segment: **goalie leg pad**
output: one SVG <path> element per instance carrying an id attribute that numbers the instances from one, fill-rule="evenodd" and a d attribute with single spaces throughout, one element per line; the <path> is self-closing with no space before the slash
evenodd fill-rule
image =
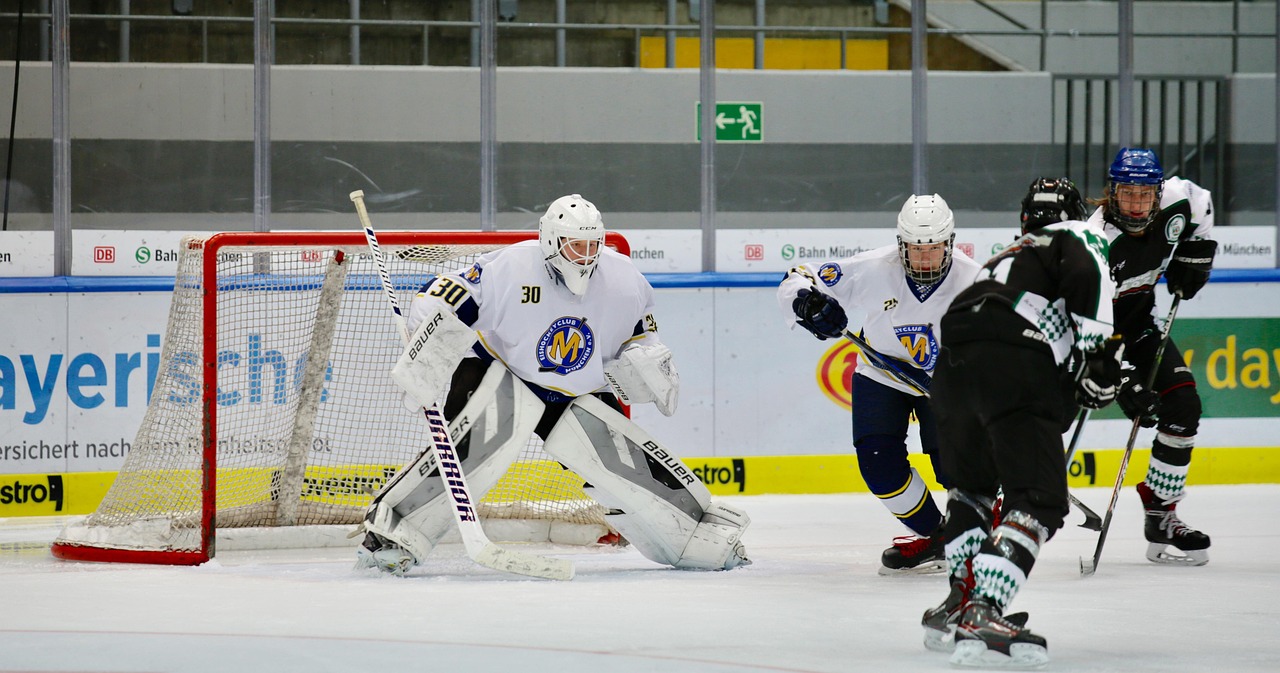
<path id="1" fill-rule="evenodd" d="M 703 569 L 729 569 L 749 562 L 739 538 L 751 521 L 745 513 L 727 505 L 712 502 L 703 481 L 636 424 L 592 395 L 577 398 L 567 409 L 545 440 L 544 450 L 586 480 L 585 491 L 609 511 L 605 519 L 649 560 L 680 568 Z"/>
<path id="2" fill-rule="evenodd" d="M 427 311 L 391 372 L 392 379 L 415 401 L 422 407 L 428 407 L 435 403 L 450 381 L 455 368 L 477 339 L 476 332 L 457 317 L 450 309 L 440 303 Z M 415 314 L 419 311 L 415 305 Z"/>
<path id="3" fill-rule="evenodd" d="M 455 444 L 469 436 L 469 451 L 461 463 L 473 499 L 480 500 L 505 472 L 527 442 L 543 412 L 544 403 L 500 363 L 493 362 L 468 402 L 450 423 L 450 436 Z M 395 477 L 379 494 L 366 514 L 365 529 L 412 553 L 416 563 L 420 563 L 449 529 L 453 521 L 452 506 L 439 475 L 435 451 L 427 450 Z"/>

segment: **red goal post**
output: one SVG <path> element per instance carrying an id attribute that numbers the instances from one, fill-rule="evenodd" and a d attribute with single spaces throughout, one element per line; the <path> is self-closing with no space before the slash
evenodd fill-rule
<path id="1" fill-rule="evenodd" d="M 427 436 L 420 414 L 406 410 L 388 373 L 402 347 L 362 231 L 233 233 L 184 238 L 157 378 L 137 437 L 106 497 L 94 513 L 65 527 L 51 547 L 56 558 L 75 560 L 193 565 L 212 559 L 219 544 L 266 547 L 355 544 L 345 536 L 360 521 L 374 493 L 422 450 Z M 582 480 L 543 454 L 535 436 L 515 464 L 480 503 L 487 534 L 496 541 L 591 542 L 610 534 L 601 509 L 581 489 Z M 537 237 L 537 232 L 414 232 L 379 232 L 379 241 L 397 291 L 410 298 L 432 275 L 464 268 L 485 252 Z M 605 244 L 629 255 L 627 240 L 609 231 Z"/>

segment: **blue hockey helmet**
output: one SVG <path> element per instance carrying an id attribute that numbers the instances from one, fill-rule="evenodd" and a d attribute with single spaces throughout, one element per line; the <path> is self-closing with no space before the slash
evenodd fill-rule
<path id="1" fill-rule="evenodd" d="M 1145 230 L 1160 210 L 1160 199 L 1165 175 L 1156 154 L 1151 149 L 1126 148 L 1119 151 L 1109 168 L 1106 206 L 1104 212 L 1108 221 L 1130 234 L 1138 234 Z M 1118 185 L 1130 185 L 1152 188 L 1148 190 L 1141 189 L 1141 200 L 1149 199 L 1149 206 L 1138 208 L 1122 207 L 1117 191 Z"/>

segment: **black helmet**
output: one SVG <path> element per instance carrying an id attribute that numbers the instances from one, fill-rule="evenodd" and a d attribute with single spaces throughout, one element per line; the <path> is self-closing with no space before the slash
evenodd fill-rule
<path id="1" fill-rule="evenodd" d="M 1032 181 L 1022 202 L 1021 219 L 1023 233 L 1027 233 L 1047 225 L 1063 221 L 1084 220 L 1088 217 L 1084 202 L 1078 190 L 1072 181 L 1066 178 L 1042 178 Z"/>

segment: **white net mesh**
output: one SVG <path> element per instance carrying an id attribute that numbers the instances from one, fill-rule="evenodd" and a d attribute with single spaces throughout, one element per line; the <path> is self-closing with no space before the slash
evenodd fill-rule
<path id="1" fill-rule="evenodd" d="M 374 265 L 361 235 L 322 247 L 301 234 L 293 236 L 259 235 L 262 244 L 220 248 L 215 282 L 205 288 L 202 272 L 204 245 L 199 238 L 183 242 L 160 369 L 147 413 L 119 475 L 97 511 L 80 524 L 68 527 L 54 545 L 140 550 L 200 550 L 202 484 L 209 475 L 203 466 L 205 339 L 216 338 L 216 438 L 216 524 L 218 528 L 358 524 L 375 491 L 425 447 L 426 435 L 422 414 L 406 410 L 388 372 L 403 349 Z M 534 436 L 520 458 L 481 503 L 481 518 L 532 519 L 589 526 L 604 531 L 603 510 L 583 494 L 580 478 L 547 457 Z M 424 243 L 381 245 L 403 308 L 432 274 L 464 268 L 483 252 L 501 245 L 452 245 L 443 232 L 421 232 Z M 217 329 L 204 330 L 202 308 L 204 300 L 216 300 Z"/>

